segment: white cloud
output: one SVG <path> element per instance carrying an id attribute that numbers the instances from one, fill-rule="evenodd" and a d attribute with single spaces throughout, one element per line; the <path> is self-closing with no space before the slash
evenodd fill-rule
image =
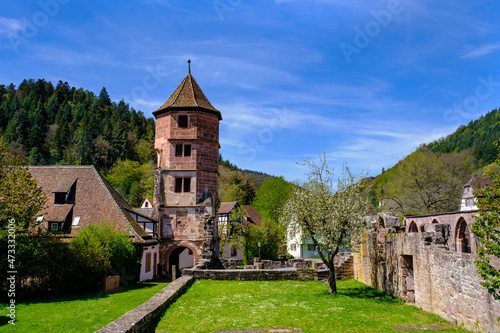
<path id="1" fill-rule="evenodd" d="M 500 50 L 500 43 L 490 43 L 492 44 L 483 45 L 470 51 L 469 51 L 460 57 L 461 58 L 477 58 L 481 57 L 486 56 L 499 50 Z"/>
<path id="2" fill-rule="evenodd" d="M 22 21 L 17 19 L 0 17 L 0 37 L 1 35 L 5 35 L 8 37 L 12 37 L 16 36 L 19 32 L 24 31 L 26 28 L 26 24 Z"/>

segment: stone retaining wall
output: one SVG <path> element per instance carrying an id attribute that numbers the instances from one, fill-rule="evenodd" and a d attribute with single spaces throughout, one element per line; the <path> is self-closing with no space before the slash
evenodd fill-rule
<path id="1" fill-rule="evenodd" d="M 248 265 L 243 269 L 216 269 L 214 270 L 197 267 L 183 270 L 183 273 L 192 276 L 196 279 L 217 280 L 255 280 L 259 281 L 272 280 L 295 280 L 310 281 L 308 280 L 320 281 L 328 278 L 329 272 L 324 269 L 324 264 L 317 261 L 314 262 L 302 259 L 292 259 L 287 261 L 255 260 L 254 265 Z M 346 279 L 352 279 L 354 276 L 353 263 L 353 258 L 351 253 L 340 256 L 335 262 L 337 280 Z M 312 265 L 314 269 L 308 268 Z"/>
<path id="2" fill-rule="evenodd" d="M 171 283 L 150 299 L 138 307 L 128 312 L 114 321 L 97 331 L 95 333 L 118 333 L 116 332 L 131 333 L 142 332 L 171 304 L 194 282 L 194 278 L 191 276 L 185 275 Z"/>
<path id="3" fill-rule="evenodd" d="M 500 332 L 500 302 L 492 297 L 481 284 L 482 280 L 474 263 L 477 258 L 476 254 L 457 252 L 449 224 L 433 223 L 423 223 L 417 232 L 405 232 L 405 228 L 383 228 L 388 225 L 384 223 L 378 223 L 362 237 L 361 251 L 355 254 L 354 261 L 355 278 L 364 283 L 402 298 L 406 302 L 438 315 L 447 320 L 476 332 Z M 457 219 L 458 213 L 448 214 Z M 498 258 L 491 261 L 499 266 Z M 416 218 L 412 217 L 410 221 L 415 222 Z M 443 216 L 439 215 L 440 220 L 444 220 Z M 429 221 L 437 220 L 429 217 Z"/>
<path id="4" fill-rule="evenodd" d="M 317 271 L 311 269 L 305 270 L 299 270 L 292 268 L 283 270 L 267 269 L 224 269 L 210 270 L 188 269 L 184 269 L 182 273 L 192 275 L 195 279 L 210 280 L 237 280 L 248 281 L 255 280 L 259 281 L 272 280 L 314 280 L 316 274 L 316 281 L 317 279 Z"/>

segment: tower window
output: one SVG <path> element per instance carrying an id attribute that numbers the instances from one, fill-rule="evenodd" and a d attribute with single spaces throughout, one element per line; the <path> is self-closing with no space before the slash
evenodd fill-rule
<path id="1" fill-rule="evenodd" d="M 178 127 L 183 128 L 187 128 L 188 126 L 188 116 L 186 115 L 179 115 L 178 118 Z"/>
<path id="2" fill-rule="evenodd" d="M 175 156 L 182 156 L 183 149 L 183 145 L 181 144 L 176 144 L 175 152 Z"/>
<path id="3" fill-rule="evenodd" d="M 184 192 L 190 192 L 190 188 L 191 178 L 184 178 Z"/>
<path id="4" fill-rule="evenodd" d="M 175 192 L 178 193 L 182 192 L 182 178 L 175 178 Z"/>
<path id="5" fill-rule="evenodd" d="M 175 178 L 175 192 L 178 193 L 182 193 L 182 192 L 186 193 L 190 192 L 191 180 L 191 178 L 182 178 L 178 177 L 180 178 Z"/>
<path id="6" fill-rule="evenodd" d="M 191 145 L 189 144 L 184 145 L 180 144 L 176 144 L 175 147 L 175 156 L 177 157 L 186 156 L 191 156 Z"/>

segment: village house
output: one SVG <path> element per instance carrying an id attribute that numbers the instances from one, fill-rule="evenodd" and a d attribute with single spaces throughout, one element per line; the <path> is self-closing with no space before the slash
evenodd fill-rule
<path id="1" fill-rule="evenodd" d="M 478 178 L 472 177 L 464 186 L 463 194 L 462 195 L 460 205 L 460 211 L 477 211 L 477 205 L 476 207 L 477 198 L 473 195 L 473 191 L 477 191 L 483 189 L 484 187 L 492 185 L 492 181 L 487 178 Z"/>
<path id="2" fill-rule="evenodd" d="M 134 210 L 110 185 L 94 166 L 31 166 L 27 169 L 42 189 L 47 198 L 46 208 L 39 213 L 35 223 L 58 235 L 66 241 L 77 235 L 82 228 L 94 224 L 104 223 L 112 225 L 118 230 L 126 232 L 129 236 L 132 243 L 143 251 L 141 266 L 140 281 L 150 279 L 159 274 L 158 268 L 159 258 L 159 243 L 156 239 L 157 233 L 157 222 L 149 217 Z"/>
<path id="3" fill-rule="evenodd" d="M 314 258 L 318 258 L 319 256 L 317 249 L 313 243 L 312 240 L 305 237 L 303 237 L 302 233 L 299 228 L 290 226 L 287 229 L 287 245 L 288 253 L 292 255 L 295 258 L 301 258 L 305 259 Z"/>
<path id="4" fill-rule="evenodd" d="M 252 225 L 257 226 L 261 225 L 262 218 L 253 206 L 245 205 L 240 206 L 239 203 L 235 201 L 236 202 L 227 202 L 221 203 L 216 220 L 218 225 L 219 232 L 223 241 L 226 241 L 224 246 L 221 249 L 221 258 L 232 260 L 243 260 L 243 250 L 234 244 L 232 245 L 230 241 L 238 229 Z M 246 212 L 239 221 L 234 217 L 233 213 L 237 211 L 240 207 Z"/>

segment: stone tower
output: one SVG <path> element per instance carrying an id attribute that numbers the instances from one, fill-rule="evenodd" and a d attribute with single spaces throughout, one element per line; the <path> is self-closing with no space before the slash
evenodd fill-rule
<path id="1" fill-rule="evenodd" d="M 177 269 L 192 266 L 201 258 L 205 224 L 203 216 L 207 213 L 212 214 L 213 200 L 217 198 L 219 182 L 218 164 L 219 156 L 219 122 L 222 118 L 220 112 L 212 106 L 189 71 L 187 75 L 164 104 L 153 113 L 156 119 L 155 147 L 158 161 L 155 178 L 155 205 L 158 211 L 162 244 L 160 254 L 163 270 L 170 274 L 172 265 L 176 265 Z"/>

